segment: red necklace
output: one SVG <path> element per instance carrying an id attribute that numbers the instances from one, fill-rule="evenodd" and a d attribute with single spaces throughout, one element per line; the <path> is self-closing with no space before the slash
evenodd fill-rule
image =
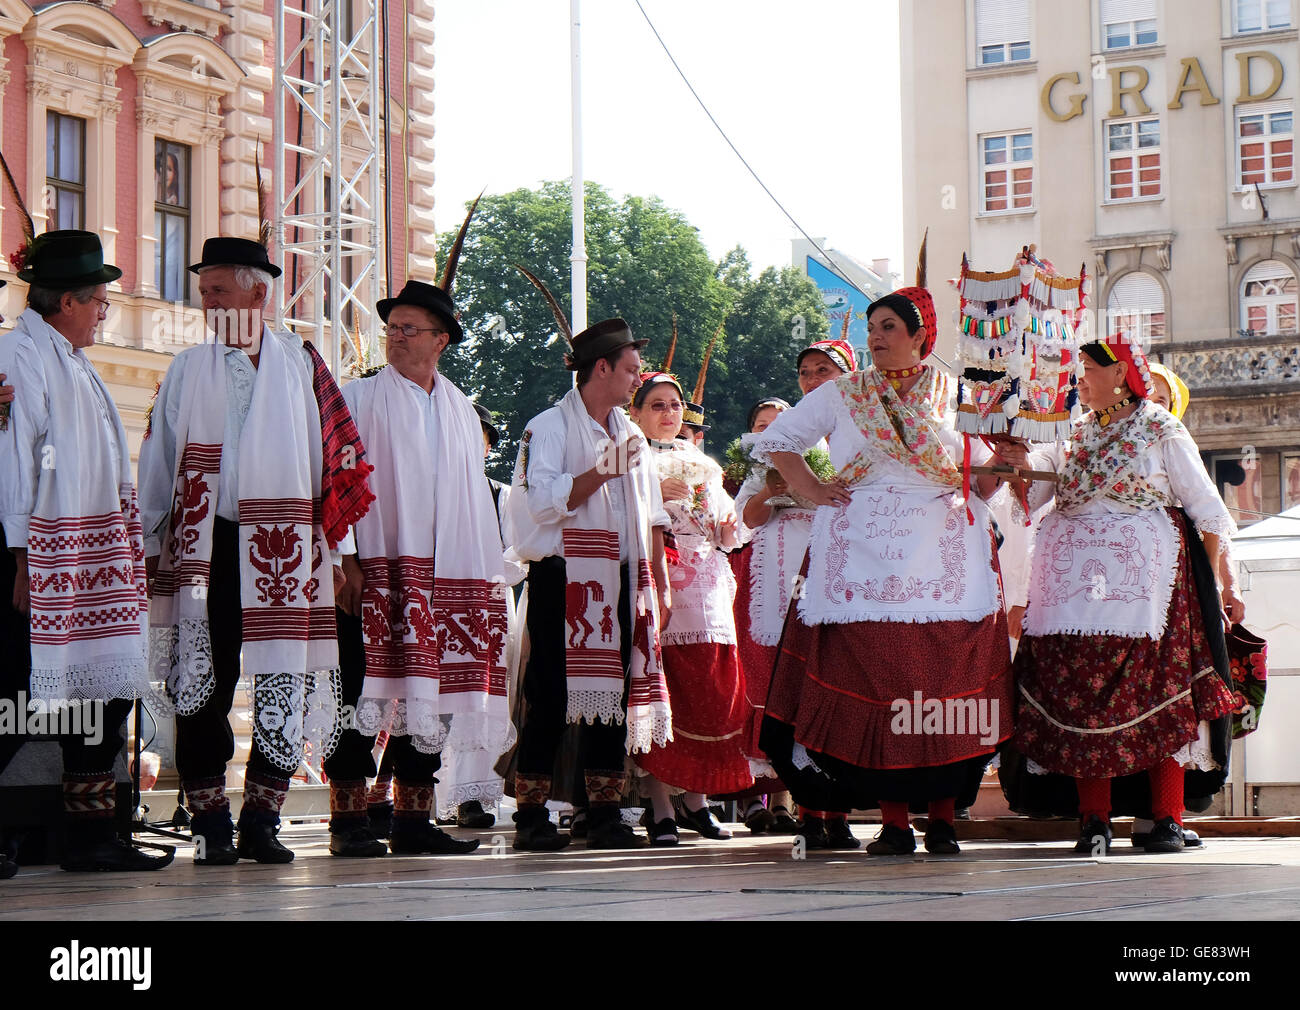
<path id="1" fill-rule="evenodd" d="M 881 369 L 882 374 L 890 383 L 896 391 L 901 391 L 904 381 L 921 373 L 924 367 L 921 363 L 899 370 Z"/>

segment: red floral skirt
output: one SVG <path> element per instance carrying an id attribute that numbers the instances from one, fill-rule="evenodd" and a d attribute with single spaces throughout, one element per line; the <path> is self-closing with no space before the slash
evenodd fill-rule
<path id="1" fill-rule="evenodd" d="M 668 785 L 691 792 L 714 794 L 736 793 L 749 788 L 754 782 L 742 744 L 746 710 L 744 685 L 736 646 L 713 643 L 662 646 L 663 663 L 672 711 L 673 741 L 636 756 L 637 765 Z"/>
<path id="2" fill-rule="evenodd" d="M 1187 546 L 1188 526 L 1179 514 L 1173 513 L 1180 537 L 1178 568 L 1164 632 L 1158 640 L 1110 635 L 1071 635 L 1023 636 L 1014 661 L 1020 695 L 1014 746 L 1047 770 L 1079 777 L 1117 777 L 1151 768 L 1196 738 L 1199 721 L 1218 718 L 1233 709 L 1233 696 L 1216 673 L 1195 588 Z"/>

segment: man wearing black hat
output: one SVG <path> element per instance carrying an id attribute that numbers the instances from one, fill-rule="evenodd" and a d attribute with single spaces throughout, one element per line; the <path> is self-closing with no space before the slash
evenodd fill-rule
<path id="1" fill-rule="evenodd" d="M 582 723 L 580 754 L 589 805 L 587 848 L 638 848 L 646 844 L 619 818 L 626 754 L 663 744 L 672 731 L 657 634 L 670 616 L 671 601 L 662 531 L 669 526 L 650 455 L 623 411 L 641 382 L 639 350 L 649 342 L 635 339 L 622 319 L 603 320 L 575 336 L 545 285 L 524 273 L 546 296 L 570 348 L 565 364 L 576 373 L 576 386 L 557 405 L 530 420 L 521 442 L 509 506 L 509 525 L 515 541 L 509 554 L 528 564 L 530 657 L 522 681 L 527 707 L 518 753 L 515 849 L 544 851 L 564 848 L 570 841 L 550 821 L 545 804 L 550 798 L 555 755 L 567 722 Z"/>
<path id="2" fill-rule="evenodd" d="M 64 766 L 64 870 L 153 870 L 169 864 L 173 853 L 152 857 L 122 841 L 114 832 L 114 763 L 123 746 L 125 721 L 135 698 L 147 695 L 145 579 L 140 524 L 125 432 L 112 399 L 85 352 L 108 311 L 107 284 L 121 276 L 119 268 L 104 263 L 99 237 L 86 231 L 58 230 L 33 237 L 18 277 L 29 284 L 26 308 L 12 331 L 0 338 L 0 372 L 14 377 L 17 397 L 0 408 L 0 517 L 3 521 L 0 561 L 0 694 L 12 701 L 25 694 L 51 711 L 81 709 L 65 728 L 81 731 L 59 736 Z M 0 754 L 1 771 L 24 741 L 13 734 Z M 3 877 L 14 865 L 5 857 Z"/>
<path id="3" fill-rule="evenodd" d="M 327 754 L 341 727 L 335 707 L 339 665 L 334 609 L 347 528 L 368 504 L 362 448 L 339 392 L 317 352 L 293 333 L 272 332 L 262 316 L 279 271 L 259 242 L 215 237 L 204 242 L 202 261 L 193 266 L 213 342 L 181 351 L 171 364 L 155 398 L 140 456 L 140 485 L 151 589 L 155 668 L 166 670 L 168 691 L 176 703 L 176 761 L 193 819 L 196 864 L 227 865 L 243 858 L 287 864 L 294 854 L 278 842 L 279 813 L 308 738 Z M 254 682 L 252 742 L 245 778 L 237 848 L 225 788 L 226 766 L 235 752 L 228 717 L 242 667 Z M 347 472 L 338 469 L 339 454 L 351 458 Z"/>
<path id="4" fill-rule="evenodd" d="M 376 856 L 384 850 L 368 820 L 366 778 L 377 774 L 371 751 L 378 732 L 388 731 L 395 790 L 389 849 L 396 855 L 456 854 L 474 851 L 480 842 L 453 838 L 431 823 L 435 776 L 443 758 L 483 750 L 497 756 L 507 745 L 509 724 L 504 661 L 506 623 L 504 566 L 497 519 L 484 470 L 480 419 L 469 399 L 437 370 L 442 353 L 465 336 L 449 294 L 461 243 L 459 239 L 449 255 L 441 286 L 410 280 L 396 297 L 378 301 L 376 310 L 385 322 L 387 367 L 346 385 L 343 393 L 373 460 L 375 504 L 355 528 L 356 554 L 345 556 L 340 624 L 344 655 L 344 705 L 355 707 L 356 717 L 325 766 L 331 785 L 331 853 L 340 856 Z"/>

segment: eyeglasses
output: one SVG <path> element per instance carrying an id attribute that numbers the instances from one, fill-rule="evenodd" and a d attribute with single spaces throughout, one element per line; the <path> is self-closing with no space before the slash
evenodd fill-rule
<path id="1" fill-rule="evenodd" d="M 96 302 L 99 303 L 105 313 L 111 308 L 110 300 L 91 295 L 91 299 Z"/>
<path id="2" fill-rule="evenodd" d="M 654 411 L 659 413 L 668 412 L 680 412 L 684 410 L 684 404 L 680 401 L 668 401 L 670 402 L 659 401 L 655 401 L 649 404 L 649 408 Z"/>
<path id="3" fill-rule="evenodd" d="M 417 327 L 411 324 L 404 324 L 402 325 L 387 325 L 381 326 L 381 331 L 387 335 L 399 335 L 409 338 L 413 338 L 423 332 L 431 332 L 436 334 L 449 332 L 444 330 L 440 330 L 435 327 Z"/>

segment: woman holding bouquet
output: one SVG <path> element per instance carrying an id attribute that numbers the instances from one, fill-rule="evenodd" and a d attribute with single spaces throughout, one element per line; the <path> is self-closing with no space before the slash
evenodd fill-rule
<path id="1" fill-rule="evenodd" d="M 831 812 L 880 806 L 885 826 L 867 851 L 874 855 L 910 854 L 917 845 L 908 820 L 909 802 L 927 802 L 931 818 L 924 842 L 930 853 L 958 852 L 954 823 L 955 798 L 977 784 L 998 742 L 1011 732 L 1010 657 L 989 511 L 979 498 L 961 499 L 963 442 L 952 426 L 946 373 L 924 362 L 935 344 L 935 310 L 920 270 L 917 284 L 874 301 L 868 313 L 872 367 L 825 383 L 768 427 L 754 446 L 754 458 L 771 461 L 794 493 L 816 505 L 806 568 L 786 621 L 763 724 L 762 745 L 798 801 Z M 806 464 L 802 454 L 825 437 L 839 477 L 823 483 Z M 997 479 L 981 476 L 978 491 L 991 495 Z M 974 463 L 989 455 L 979 446 Z"/>
<path id="2" fill-rule="evenodd" d="M 665 745 L 636 756 L 637 763 L 651 777 L 643 787 L 653 803 L 652 845 L 672 845 L 679 839 L 669 789 L 684 791 L 681 815 L 683 825 L 711 839 L 730 838 L 708 809 L 707 795 L 740 792 L 754 783 L 742 747 L 744 686 L 739 663 L 732 606 L 736 585 L 726 558 L 718 551 L 738 546 L 735 504 L 722 488 L 722 469 L 690 442 L 676 438 L 681 429 L 686 398 L 677 379 L 665 373 L 646 374 L 629 411 L 648 439 L 658 466 L 665 507 L 671 519 L 676 558 L 670 557 L 669 570 L 674 602 L 672 622 L 661 635 L 664 668 L 673 715 L 673 738 Z"/>

